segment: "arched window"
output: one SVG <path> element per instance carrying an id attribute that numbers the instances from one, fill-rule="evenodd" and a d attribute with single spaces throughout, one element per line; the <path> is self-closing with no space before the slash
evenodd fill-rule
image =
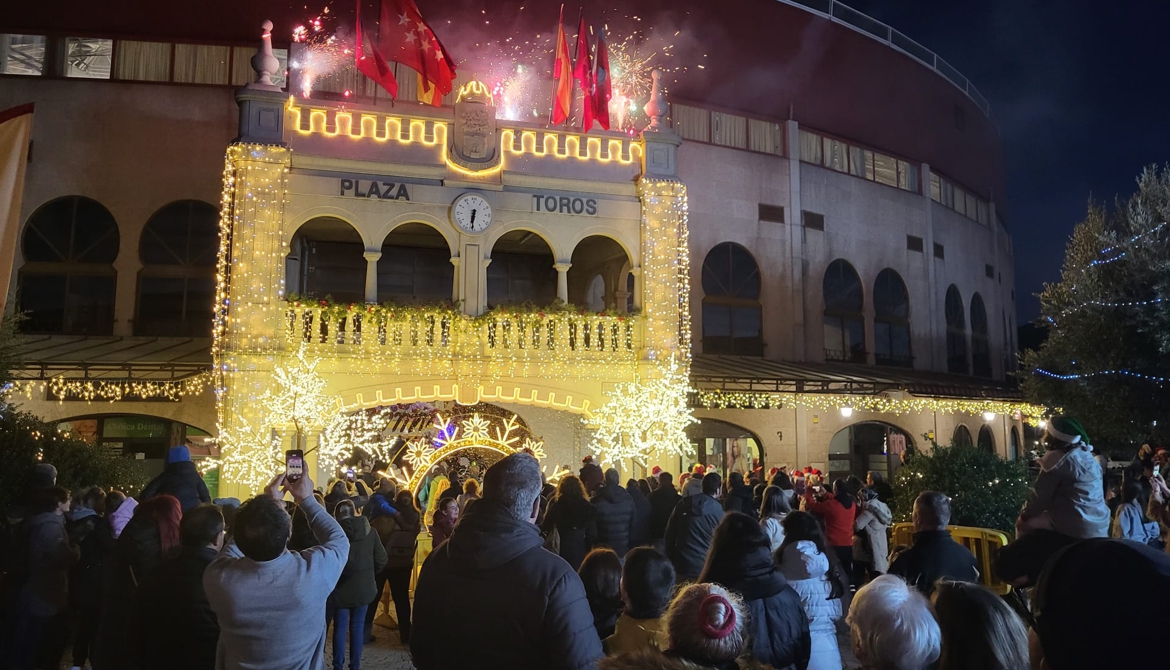
<path id="1" fill-rule="evenodd" d="M 971 340 L 973 373 L 977 376 L 988 377 L 992 376 L 991 364 L 988 321 L 984 303 L 979 293 L 975 293 L 972 299 L 971 308 L 971 325 L 972 331 Z"/>
<path id="2" fill-rule="evenodd" d="M 345 220 L 327 216 L 312 219 L 301 226 L 293 236 L 286 261 L 286 288 L 288 292 L 321 299 L 327 296 L 340 303 L 363 303 L 365 298 L 365 282 L 367 263 L 364 257 L 365 246 L 359 232 Z"/>
<path id="3" fill-rule="evenodd" d="M 978 435 L 978 441 L 977 445 L 979 449 L 994 454 L 996 451 L 994 436 L 989 426 L 985 424 L 981 426 Z"/>
<path id="4" fill-rule="evenodd" d="M 140 258 L 144 266 L 139 275 L 137 311 L 134 326 L 135 335 L 164 336 L 210 336 L 215 288 L 215 267 L 218 244 L 217 209 L 208 203 L 187 199 L 166 205 L 150 218 L 143 232 L 139 245 Z"/>
<path id="5" fill-rule="evenodd" d="M 451 262 L 451 254 L 448 242 L 438 230 L 426 224 L 418 223 L 408 223 L 397 227 L 383 240 L 380 258 L 377 265 L 377 298 L 379 302 L 393 302 L 399 304 L 433 303 L 450 300 L 453 294 L 454 268 Z"/>
<path id="6" fill-rule="evenodd" d="M 550 304 L 556 299 L 558 278 L 551 246 L 538 234 L 525 230 L 515 230 L 502 235 L 495 243 L 491 252 L 491 261 L 487 269 L 487 299 L 490 307 L 512 304 L 522 304 L 528 302 L 542 306 Z"/>
<path id="7" fill-rule="evenodd" d="M 1010 445 L 1009 456 L 1011 460 L 1018 460 L 1020 457 L 1020 445 L 1019 434 L 1015 426 L 1013 426 L 1010 431 L 1009 438 L 1010 436 Z"/>
<path id="8" fill-rule="evenodd" d="M 38 209 L 29 219 L 22 238 L 23 265 L 18 276 L 20 310 L 27 315 L 21 326 L 25 332 L 85 335 L 111 335 L 113 324 L 116 274 L 112 264 L 118 255 L 120 240 L 117 224 L 110 212 L 96 201 L 78 196 L 68 196 L 51 201 Z"/>
<path id="9" fill-rule="evenodd" d="M 595 312 L 609 309 L 629 311 L 624 289 L 630 260 L 624 248 L 613 238 L 601 235 L 591 235 L 580 240 L 574 247 L 566 277 L 569 303 Z"/>
<path id="10" fill-rule="evenodd" d="M 973 446 L 972 436 L 968 428 L 962 424 L 958 424 L 955 429 L 952 438 L 952 446 L 964 446 L 969 447 Z"/>
<path id="11" fill-rule="evenodd" d="M 947 290 L 945 302 L 945 313 L 947 329 L 946 341 L 947 345 L 947 368 L 950 373 L 969 374 L 967 358 L 965 313 L 961 296 L 956 286 L 952 284 Z"/>
<path id="12" fill-rule="evenodd" d="M 733 243 L 722 243 L 713 248 L 704 260 L 702 271 L 703 299 L 703 353 L 761 356 L 763 352 L 762 333 L 762 308 L 760 302 L 761 280 L 757 263 L 744 247 Z"/>
<path id="13" fill-rule="evenodd" d="M 823 280 L 824 314 L 824 347 L 826 360 L 847 361 L 866 363 L 866 358 L 863 307 L 864 298 L 862 285 L 858 274 L 848 262 L 838 259 L 829 264 Z"/>
<path id="14" fill-rule="evenodd" d="M 909 300 L 907 288 L 901 277 L 895 270 L 887 268 L 880 272 L 875 281 L 873 296 L 875 313 L 874 323 L 875 337 L 875 362 L 880 365 L 912 366 L 909 318 Z"/>

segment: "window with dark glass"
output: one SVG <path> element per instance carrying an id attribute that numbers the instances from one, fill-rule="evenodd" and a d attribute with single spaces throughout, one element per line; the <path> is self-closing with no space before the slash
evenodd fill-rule
<path id="1" fill-rule="evenodd" d="M 491 262 L 487 268 L 487 297 L 489 306 L 494 307 L 502 305 L 530 303 L 543 306 L 553 302 L 557 295 L 557 273 L 551 248 L 545 240 L 535 233 L 523 230 L 507 232 L 497 240 L 491 252 Z"/>
<path id="2" fill-rule="evenodd" d="M 879 273 L 875 281 L 873 297 L 875 313 L 874 323 L 875 337 L 875 362 L 880 365 L 889 365 L 910 367 L 912 363 L 909 315 L 909 299 L 906 285 L 898 273 L 888 268 Z"/>
<path id="3" fill-rule="evenodd" d="M 979 449 L 993 454 L 996 453 L 995 443 L 993 434 L 989 426 L 985 425 L 980 427 L 977 445 Z"/>
<path id="4" fill-rule="evenodd" d="M 143 231 L 139 246 L 139 254 L 144 267 L 139 274 L 137 312 L 134 328 L 135 335 L 166 336 L 210 336 L 215 292 L 215 266 L 218 247 L 218 213 L 215 207 L 205 202 L 187 200 L 172 203 L 162 208 L 151 217 Z"/>
<path id="5" fill-rule="evenodd" d="M 977 292 L 972 298 L 971 309 L 971 321 L 972 365 L 974 375 L 984 377 L 992 376 L 991 364 L 988 320 L 983 300 Z"/>
<path id="6" fill-rule="evenodd" d="M 967 356 L 965 312 L 961 296 L 956 286 L 952 285 L 947 289 L 945 305 L 947 356 L 947 366 L 948 372 L 962 374 L 969 374 Z"/>
<path id="7" fill-rule="evenodd" d="M 408 223 L 394 229 L 383 242 L 377 267 L 378 301 L 405 304 L 432 303 L 450 300 L 452 296 L 454 268 L 451 262 L 451 252 L 446 238 L 431 226 L 419 223 Z"/>
<path id="8" fill-rule="evenodd" d="M 82 335 L 112 335 L 116 274 L 112 264 L 117 256 L 120 242 L 117 224 L 110 212 L 98 202 L 80 196 L 68 196 L 51 201 L 40 208 L 30 217 L 22 237 L 23 264 L 18 277 L 19 308 L 27 317 L 20 325 L 24 332 Z"/>
<path id="9" fill-rule="evenodd" d="M 760 356 L 763 352 L 762 332 L 761 280 L 758 266 L 751 254 L 742 246 L 732 243 L 722 243 L 713 248 L 704 260 L 702 271 L 703 299 L 703 353 Z"/>
<path id="10" fill-rule="evenodd" d="M 974 444 L 969 430 L 966 426 L 959 424 L 954 431 L 952 439 L 952 445 L 957 446 L 970 447 Z"/>
<path id="11" fill-rule="evenodd" d="M 823 281 L 824 311 L 824 347 L 826 360 L 847 361 L 862 363 L 866 362 L 865 338 L 865 323 L 863 313 L 864 296 L 861 281 L 855 269 L 846 261 L 839 259 L 832 262 L 827 269 Z"/>
<path id="12" fill-rule="evenodd" d="M 339 303 L 362 303 L 365 299 L 365 282 L 367 263 L 364 257 L 365 245 L 358 231 L 349 222 L 333 217 L 318 217 L 303 224 L 296 232 L 291 242 L 286 260 L 286 288 L 288 292 L 320 299 L 328 297 Z"/>

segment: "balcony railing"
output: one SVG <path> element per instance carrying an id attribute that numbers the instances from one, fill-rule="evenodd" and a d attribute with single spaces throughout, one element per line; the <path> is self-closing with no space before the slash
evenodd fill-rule
<path id="1" fill-rule="evenodd" d="M 398 314 L 382 309 L 370 312 L 357 311 L 341 313 L 334 309 L 312 306 L 289 306 L 285 316 L 286 340 L 291 344 L 306 343 L 319 356 L 347 356 L 377 362 L 392 359 L 407 366 L 414 361 L 428 365 L 465 362 L 544 363 L 557 366 L 598 364 L 604 366 L 635 362 L 642 345 L 642 324 L 639 316 L 564 313 L 494 312 L 478 317 L 467 316 L 453 310 L 405 310 Z M 514 369 L 510 373 L 519 374 L 524 372 Z"/>

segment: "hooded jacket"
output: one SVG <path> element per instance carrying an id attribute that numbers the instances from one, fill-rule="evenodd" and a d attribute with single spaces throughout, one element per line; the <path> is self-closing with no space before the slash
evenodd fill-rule
<path id="1" fill-rule="evenodd" d="M 138 505 L 138 501 L 132 497 L 128 497 L 114 512 L 110 513 L 108 517 L 114 539 L 119 538 L 124 529 L 132 517 L 134 511 Z"/>
<path id="2" fill-rule="evenodd" d="M 714 531 L 724 515 L 721 505 L 711 495 L 702 494 L 693 496 L 684 497 L 675 508 L 668 523 L 665 535 L 665 553 L 675 567 L 678 582 L 696 579 L 702 570 Z"/>
<path id="3" fill-rule="evenodd" d="M 702 494 L 702 476 L 692 476 L 683 487 L 682 496 L 684 497 L 688 497 Z"/>
<path id="4" fill-rule="evenodd" d="M 349 552 L 348 559 L 331 597 L 333 606 L 340 609 L 346 609 L 367 605 L 375 600 L 378 594 L 375 577 L 387 564 L 387 553 L 377 533 L 372 529 L 368 520 L 362 517 L 350 517 L 338 521 L 349 541 Z"/>
<path id="5" fill-rule="evenodd" d="M 784 576 L 776 567 L 769 546 L 762 537 L 760 542 L 744 543 L 725 554 L 721 551 L 712 566 L 702 577 L 704 581 L 718 584 L 741 595 L 748 614 L 748 627 L 751 655 L 761 663 L 780 670 L 805 670 L 809 663 L 811 643 L 809 622 L 805 614 L 800 596 L 788 585 Z"/>
<path id="6" fill-rule="evenodd" d="M 578 570 L 583 559 L 595 542 L 597 533 L 596 524 L 597 511 L 594 506 L 584 499 L 575 497 L 555 498 L 550 504 L 541 528 L 546 535 L 555 528 L 559 537 L 559 555 L 567 562 L 574 571 Z"/>
<path id="7" fill-rule="evenodd" d="M 614 550 L 620 557 L 624 557 L 631 547 L 630 539 L 634 531 L 635 519 L 635 510 L 634 503 L 629 493 L 619 485 L 604 485 L 593 495 L 592 502 L 597 512 L 597 535 L 594 545 L 608 547 Z"/>
<path id="8" fill-rule="evenodd" d="M 69 542 L 64 518 L 53 512 L 42 512 L 31 517 L 24 522 L 21 534 L 23 550 L 27 568 L 27 579 L 22 590 L 22 606 L 36 617 L 48 617 L 63 613 L 68 607 L 70 569 L 79 557 L 79 549 Z"/>
<path id="9" fill-rule="evenodd" d="M 751 488 L 744 484 L 741 479 L 737 482 L 733 480 L 723 502 L 723 507 L 726 512 L 741 512 L 755 519 L 759 518 L 759 508 L 753 504 L 753 492 Z"/>
<path id="10" fill-rule="evenodd" d="M 161 474 L 155 477 L 143 490 L 138 500 L 145 502 L 158 495 L 172 495 L 179 501 L 182 511 L 186 512 L 202 503 L 209 503 L 211 499 L 205 483 L 192 462 L 188 460 L 170 462 Z"/>
<path id="11" fill-rule="evenodd" d="M 109 522 L 92 510 L 85 508 L 80 508 L 74 512 L 73 518 L 67 526 L 71 541 L 79 547 L 80 557 L 70 574 L 70 598 L 71 606 L 80 610 L 94 610 L 100 607 L 102 595 L 102 568 L 105 558 L 115 548 L 115 540 Z"/>
<path id="12" fill-rule="evenodd" d="M 808 620 L 811 639 L 811 652 L 808 666 L 809 670 L 840 670 L 842 664 L 836 635 L 837 625 L 842 617 L 842 599 L 828 600 L 833 587 L 828 578 L 830 563 L 828 557 L 818 550 L 815 543 L 806 539 L 789 544 L 779 557 L 780 569 L 790 586 L 799 596 L 803 610 Z"/>
<path id="13" fill-rule="evenodd" d="M 809 488 L 805 492 L 806 510 L 823 520 L 826 538 L 831 546 L 838 547 L 851 547 L 854 528 L 853 524 L 857 511 L 857 505 L 851 502 L 847 508 L 837 497 L 830 496 L 823 501 L 819 501 L 815 498 L 813 489 Z"/>
<path id="14" fill-rule="evenodd" d="M 137 647 L 141 650 L 140 663 L 142 668 L 175 668 L 181 670 L 212 670 L 215 666 L 216 648 L 219 636 L 219 625 L 208 601 L 203 585 L 203 573 L 217 554 L 213 547 L 184 547 L 176 558 L 163 564 L 141 584 L 138 591 L 136 608 L 140 622 Z"/>
<path id="15" fill-rule="evenodd" d="M 582 582 L 566 561 L 544 549 L 542 537 L 534 524 L 514 518 L 492 499 L 482 499 L 470 508 L 447 541 L 427 556 L 416 586 L 411 641 L 412 659 L 417 670 L 434 670 L 463 667 L 469 663 L 468 650 L 474 650 L 476 666 L 514 670 L 592 669 L 603 653 Z M 450 604 L 460 602 L 460 615 L 452 618 Z"/>
<path id="16" fill-rule="evenodd" d="M 885 574 L 889 569 L 887 528 L 892 521 L 892 515 L 887 505 L 876 496 L 866 502 L 864 509 L 859 506 L 857 516 L 854 521 L 854 529 L 858 537 L 854 544 L 854 559 L 873 563 L 873 570 Z M 859 540 L 864 536 L 864 541 Z"/>
<path id="17" fill-rule="evenodd" d="M 1109 536 L 1110 515 L 1104 499 L 1101 468 L 1092 454 L 1092 448 L 1075 445 L 1066 452 L 1058 449 L 1049 450 L 1039 461 L 1040 472 L 1029 499 L 1021 513 L 1021 518 L 1032 519 L 1045 515 L 1050 519 L 1051 530 L 1078 539 Z"/>
<path id="18" fill-rule="evenodd" d="M 135 603 L 138 585 L 151 576 L 167 557 L 163 556 L 158 528 L 151 522 L 142 517 L 133 517 L 125 526 L 114 547 L 103 562 L 103 581 L 102 612 L 94 655 L 99 668 L 137 668 L 132 623 L 138 610 Z M 122 511 L 130 502 L 129 498 L 117 511 Z"/>
<path id="19" fill-rule="evenodd" d="M 650 540 L 650 525 L 651 507 L 648 499 L 638 486 L 634 485 L 626 488 L 634 505 L 634 516 L 629 545 L 631 549 L 648 544 Z"/>

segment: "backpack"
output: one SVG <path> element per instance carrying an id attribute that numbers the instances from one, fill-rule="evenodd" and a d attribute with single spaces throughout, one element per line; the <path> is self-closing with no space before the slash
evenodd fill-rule
<path id="1" fill-rule="evenodd" d="M 409 525 L 404 524 L 400 518 L 394 518 L 392 528 L 383 544 L 387 554 L 387 567 L 413 567 L 417 544 L 417 539 L 421 530 L 419 524 Z"/>

